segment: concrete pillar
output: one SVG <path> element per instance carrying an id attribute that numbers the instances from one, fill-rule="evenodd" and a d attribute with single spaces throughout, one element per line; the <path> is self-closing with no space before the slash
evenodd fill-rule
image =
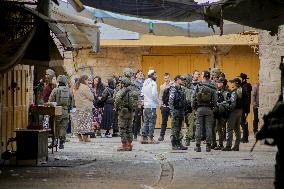
<path id="1" fill-rule="evenodd" d="M 281 56 L 284 56 L 284 26 L 281 26 L 279 30 L 278 36 L 272 36 L 266 31 L 259 31 L 259 48 L 260 68 L 259 72 L 260 90 L 260 105 L 259 110 L 260 124 L 264 123 L 263 122 L 262 118 L 264 114 L 265 114 L 271 110 L 275 104 L 280 94 L 281 82 L 280 83 L 281 78 L 280 74 L 279 65 L 281 61 Z"/>

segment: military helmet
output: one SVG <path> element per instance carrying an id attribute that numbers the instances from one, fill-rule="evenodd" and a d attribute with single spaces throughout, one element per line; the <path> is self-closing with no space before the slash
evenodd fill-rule
<path id="1" fill-rule="evenodd" d="M 134 75 L 134 71 L 130 68 L 125 68 L 123 71 L 124 76 L 129 78 L 133 76 Z"/>
<path id="2" fill-rule="evenodd" d="M 219 77 L 221 73 L 221 70 L 218 68 L 212 68 L 211 71 L 211 73 L 210 73 L 212 77 Z"/>
<path id="3" fill-rule="evenodd" d="M 51 77 L 55 77 L 55 72 L 51 69 L 47 69 L 46 71 L 46 75 L 50 76 Z"/>
<path id="4" fill-rule="evenodd" d="M 65 84 L 66 86 L 68 82 L 68 80 L 67 76 L 63 75 L 59 75 L 57 78 L 57 81 Z"/>
<path id="5" fill-rule="evenodd" d="M 131 84 L 131 83 L 130 79 L 126 77 L 122 77 L 121 79 L 121 83 L 125 85 L 126 86 L 132 85 Z"/>
<path id="6" fill-rule="evenodd" d="M 186 80 L 186 83 L 191 83 L 192 81 L 192 75 L 188 74 L 184 75 L 184 76 Z"/>

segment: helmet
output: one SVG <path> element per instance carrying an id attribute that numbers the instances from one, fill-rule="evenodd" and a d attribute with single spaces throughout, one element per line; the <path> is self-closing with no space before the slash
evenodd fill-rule
<path id="1" fill-rule="evenodd" d="M 66 86 L 68 82 L 68 80 L 67 76 L 63 75 L 59 75 L 57 78 L 57 81 L 65 84 Z"/>
<path id="2" fill-rule="evenodd" d="M 134 75 L 134 71 L 130 68 L 125 68 L 123 71 L 124 76 L 129 78 L 133 76 Z"/>
<path id="3" fill-rule="evenodd" d="M 51 69 L 47 69 L 46 71 L 46 75 L 50 76 L 51 77 L 55 77 L 55 72 Z"/>
<path id="4" fill-rule="evenodd" d="M 186 85 L 190 85 L 192 81 L 192 75 L 188 74 L 182 76 L 185 78 Z"/>
<path id="5" fill-rule="evenodd" d="M 212 68 L 211 71 L 211 76 L 214 77 L 219 77 L 221 73 L 220 69 L 218 68 Z"/>
<path id="6" fill-rule="evenodd" d="M 121 83 L 125 85 L 126 86 L 132 85 L 131 84 L 131 83 L 130 79 L 126 77 L 122 77 L 121 79 Z"/>

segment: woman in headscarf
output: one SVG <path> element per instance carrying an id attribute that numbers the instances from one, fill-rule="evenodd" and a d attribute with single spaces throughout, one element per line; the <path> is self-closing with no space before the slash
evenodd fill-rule
<path id="1" fill-rule="evenodd" d="M 73 133 L 77 135 L 79 140 L 79 141 L 90 142 L 89 136 L 93 131 L 93 112 L 92 114 L 94 96 L 93 95 L 88 85 L 89 83 L 88 76 L 84 75 L 80 77 L 80 78 L 75 84 L 73 92 L 75 102 L 76 110 L 76 118 L 74 122 L 74 124 Z"/>
<path id="2" fill-rule="evenodd" d="M 98 103 L 100 102 L 102 98 L 102 94 L 105 88 L 102 82 L 100 77 L 98 76 L 96 76 L 93 80 L 92 86 L 92 90 L 94 98 L 93 103 L 94 107 L 93 112 L 93 118 L 94 126 L 97 131 L 97 136 L 101 136 L 100 128 L 101 126 L 102 117 L 103 111 L 103 107 L 100 107 Z M 92 136 L 95 137 L 95 136 L 96 135 Z"/>
<path id="3" fill-rule="evenodd" d="M 108 81 L 108 85 L 104 90 L 102 94 L 102 99 L 100 100 L 104 102 L 104 106 L 102 120 L 101 129 L 106 130 L 105 135 L 107 137 L 112 137 L 111 133 L 108 131 L 113 128 L 114 122 L 115 111 L 114 108 L 114 101 L 113 96 L 115 87 L 115 83 L 114 79 L 109 79 Z"/>

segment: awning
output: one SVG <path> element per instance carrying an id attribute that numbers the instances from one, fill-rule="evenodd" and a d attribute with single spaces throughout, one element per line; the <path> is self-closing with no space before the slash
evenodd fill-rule
<path id="1" fill-rule="evenodd" d="M 36 15 L 48 23 L 51 30 L 56 36 L 62 44 L 66 50 L 86 48 L 93 48 L 93 50 L 97 52 L 99 45 L 99 28 L 92 22 L 87 22 L 83 19 L 79 19 L 73 14 L 69 12 L 64 11 L 61 7 L 56 5 L 52 3 L 50 8 L 51 10 L 50 14 L 50 18 L 40 13 L 34 9 L 26 6 L 24 8 L 32 13 Z"/>
<path id="2" fill-rule="evenodd" d="M 159 36 L 179 36 L 200 37 L 214 35 L 219 35 L 221 31 L 217 26 L 214 26 L 214 30 L 208 27 L 208 23 L 203 20 L 199 20 L 190 22 L 176 22 L 166 21 L 152 20 L 133 17 L 113 13 L 97 9 L 94 9 L 94 14 L 97 19 L 97 22 L 107 24 L 125 30 L 136 32 L 142 34 L 151 34 Z M 250 31 L 255 29 L 249 27 L 238 24 L 228 21 L 224 21 L 223 30 L 223 34 L 233 34 L 242 33 L 246 31 Z M 100 28 L 103 29 L 104 25 Z"/>
<path id="3" fill-rule="evenodd" d="M 159 0 L 155 1 L 151 0 L 116 0 L 118 1 L 110 0 L 80 0 L 84 5 L 104 10 L 108 11 L 127 15 L 131 15 L 136 17 L 152 19 L 158 20 L 179 21 L 183 21 L 187 22 L 192 21 L 199 20 L 203 19 L 203 8 L 204 8 L 203 4 L 198 4 L 192 0 Z"/>

